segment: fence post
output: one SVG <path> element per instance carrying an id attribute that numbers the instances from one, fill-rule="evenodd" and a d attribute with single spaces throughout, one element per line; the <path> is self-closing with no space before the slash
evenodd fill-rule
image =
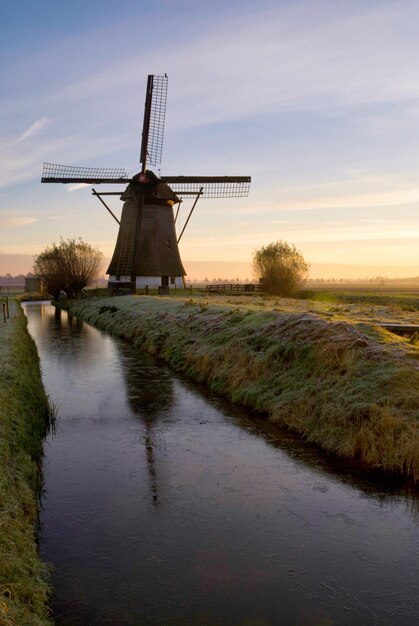
<path id="1" fill-rule="evenodd" d="M 6 303 L 3 302 L 2 306 L 3 310 L 3 314 L 4 322 L 5 324 L 7 319 L 6 314 Z"/>
<path id="2" fill-rule="evenodd" d="M 10 316 L 9 309 L 9 296 L 6 296 L 6 302 L 7 318 L 11 317 Z"/>

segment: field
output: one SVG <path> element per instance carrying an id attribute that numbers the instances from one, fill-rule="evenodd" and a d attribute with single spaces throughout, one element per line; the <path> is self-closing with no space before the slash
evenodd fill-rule
<path id="1" fill-rule="evenodd" d="M 373 288 L 369 286 L 360 287 L 350 286 L 336 290 L 336 286 L 329 286 L 301 291 L 298 298 L 284 298 L 255 293 L 247 294 L 233 292 L 222 294 L 206 292 L 204 285 L 187 290 L 173 290 L 166 299 L 170 300 L 177 299 L 184 301 L 192 300 L 202 307 L 213 306 L 230 309 L 257 311 L 270 311 L 294 314 L 311 313 L 331 322 L 347 322 L 379 341 L 397 346 L 405 350 L 414 358 L 419 358 L 417 350 L 410 349 L 418 344 L 419 338 L 416 334 L 403 337 L 378 327 L 383 324 L 419 325 L 419 287 L 400 288 L 377 286 Z M 96 296 L 107 297 L 106 288 L 86 290 L 87 297 Z M 150 290 L 150 296 L 157 296 L 157 290 Z"/>

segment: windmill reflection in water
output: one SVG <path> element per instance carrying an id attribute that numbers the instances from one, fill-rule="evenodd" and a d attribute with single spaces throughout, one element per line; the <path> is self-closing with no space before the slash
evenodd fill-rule
<path id="1" fill-rule="evenodd" d="M 155 436 L 158 423 L 162 417 L 173 404 L 174 400 L 173 382 L 169 374 L 164 368 L 158 367 L 150 357 L 143 355 L 141 365 L 133 352 L 132 346 L 121 342 L 119 346 L 123 371 L 123 377 L 127 390 L 127 396 L 131 410 L 139 419 L 144 427 L 141 435 L 144 442 L 147 468 L 150 484 L 152 503 L 157 506 L 160 501 L 160 494 L 155 447 Z"/>

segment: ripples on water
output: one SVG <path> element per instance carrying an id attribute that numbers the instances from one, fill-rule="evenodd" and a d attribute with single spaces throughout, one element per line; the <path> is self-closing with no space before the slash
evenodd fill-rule
<path id="1" fill-rule="evenodd" d="M 50 305 L 26 305 L 30 331 L 38 344 L 45 386 L 58 407 L 57 431 L 46 440 L 44 464 L 45 495 L 42 502 L 40 547 L 43 559 L 53 564 L 54 608 L 57 625 L 232 625 L 236 626 L 365 624 L 413 626 L 419 623 L 418 498 L 409 486 L 381 477 L 367 477 L 360 468 L 326 457 L 298 440 L 235 408 L 196 385 L 184 381 L 160 363 L 64 313 L 56 315 Z"/>

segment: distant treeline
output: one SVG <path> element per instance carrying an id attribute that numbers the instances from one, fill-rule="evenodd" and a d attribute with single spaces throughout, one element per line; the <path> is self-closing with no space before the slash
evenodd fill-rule
<path id="1" fill-rule="evenodd" d="M 10 286 L 16 287 L 23 288 L 25 283 L 25 277 L 34 277 L 34 274 L 30 272 L 26 274 L 21 274 L 13 276 L 9 273 L 3 276 L 0 276 L 0 287 L 12 287 Z"/>
<path id="2" fill-rule="evenodd" d="M 415 277 L 399 278 L 392 278 L 380 276 L 374 277 L 352 278 L 308 278 L 307 283 L 324 284 L 328 284 L 332 283 L 337 285 L 342 284 L 373 284 L 377 285 L 396 284 L 419 284 L 419 276 Z M 219 284 L 242 283 L 257 282 L 257 280 L 247 278 L 243 279 L 235 278 L 214 278 L 210 279 L 206 277 L 203 279 L 191 278 L 187 278 L 187 281 L 192 283 Z"/>
<path id="3" fill-rule="evenodd" d="M 12 287 L 10 286 L 16 287 L 23 288 L 25 284 L 25 278 L 35 277 L 35 273 L 29 272 L 26 274 L 19 274 L 14 276 L 9 273 L 3 276 L 0 275 L 0 287 Z M 96 282 L 100 285 L 104 284 L 108 281 L 106 277 L 102 277 Z"/>
<path id="4" fill-rule="evenodd" d="M 353 279 L 349 278 L 342 278 L 338 279 L 334 278 L 309 278 L 307 283 L 324 284 L 328 284 L 332 283 L 337 285 L 342 284 L 365 284 L 384 285 L 407 284 L 419 284 L 419 276 L 415 277 L 401 278 L 391 278 L 380 276 L 369 277 Z M 26 277 L 31 277 L 36 276 L 29 271 L 27 274 L 19 274 L 14 276 L 9 273 L 3 276 L 0 275 L 0 287 L 9 286 L 24 287 Z M 206 276 L 204 279 L 190 278 L 187 277 L 187 282 L 194 283 L 216 284 L 219 283 L 234 283 L 238 282 L 243 283 L 256 282 L 255 279 L 223 278 L 214 278 L 208 279 Z M 107 277 L 103 276 L 97 282 L 99 287 L 107 283 Z"/>

